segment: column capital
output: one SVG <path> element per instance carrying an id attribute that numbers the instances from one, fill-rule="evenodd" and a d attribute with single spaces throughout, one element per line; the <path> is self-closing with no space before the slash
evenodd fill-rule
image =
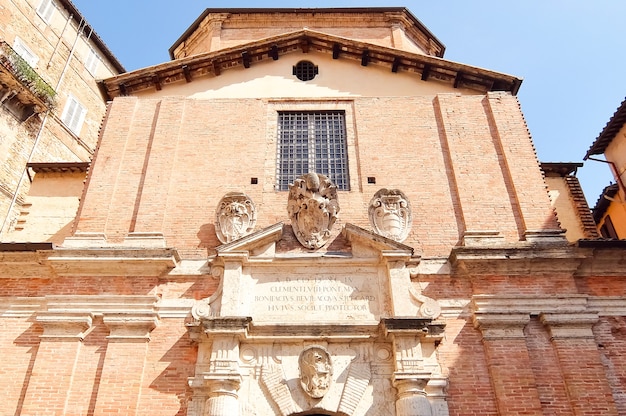
<path id="1" fill-rule="evenodd" d="M 594 337 L 592 329 L 593 325 L 600 319 L 597 313 L 541 313 L 540 318 L 541 322 L 548 327 L 552 339 L 565 339 L 569 338 L 586 339 L 593 339 Z"/>
<path id="2" fill-rule="evenodd" d="M 83 340 L 86 334 L 92 326 L 93 318 L 93 314 L 87 312 L 41 311 L 37 313 L 36 320 L 43 328 L 43 333 L 39 338 L 50 340 Z"/>
<path id="3" fill-rule="evenodd" d="M 149 341 L 151 331 L 157 326 L 158 320 L 158 314 L 154 312 L 132 313 L 134 312 L 120 312 L 118 313 L 106 313 L 103 317 L 103 321 L 111 333 L 106 338 L 111 340 L 132 342 L 133 341 Z"/>
<path id="4" fill-rule="evenodd" d="M 530 320 L 530 315 L 521 313 L 486 313 L 476 312 L 474 315 L 474 327 L 482 331 L 483 339 L 511 339 L 524 338 L 524 328 Z"/>

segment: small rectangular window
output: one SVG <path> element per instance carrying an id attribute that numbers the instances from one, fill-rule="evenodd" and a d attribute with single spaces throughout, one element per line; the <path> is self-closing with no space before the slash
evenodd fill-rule
<path id="1" fill-rule="evenodd" d="M 64 124 L 73 132 L 77 135 L 79 135 L 82 127 L 87 110 L 85 108 L 80 102 L 70 95 L 67 101 L 64 109 L 61 118 Z"/>
<path id="2" fill-rule="evenodd" d="M 96 77 L 96 73 L 100 59 L 98 55 L 93 49 L 89 47 L 86 55 L 84 64 L 86 68 L 92 76 Z"/>
<path id="3" fill-rule="evenodd" d="M 336 185 L 338 190 L 349 190 L 349 182 L 345 120 L 345 113 L 341 111 L 318 111 L 314 112 L 278 112 L 277 186 L 277 190 L 288 190 L 289 184 L 293 183 L 296 178 L 306 173 L 313 172 L 325 175 Z"/>
<path id="4" fill-rule="evenodd" d="M 49 23 L 54 10 L 54 5 L 53 0 L 42 0 L 39 5 L 37 9 L 37 12 L 40 17 L 47 23 Z"/>
<path id="5" fill-rule="evenodd" d="M 38 62 L 39 58 L 35 53 L 30 50 L 22 40 L 17 36 L 14 41 L 13 47 L 14 51 L 20 55 L 32 68 L 35 68 Z"/>

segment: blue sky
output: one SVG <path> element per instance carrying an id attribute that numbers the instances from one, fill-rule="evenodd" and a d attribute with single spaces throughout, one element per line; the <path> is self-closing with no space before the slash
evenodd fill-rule
<path id="1" fill-rule="evenodd" d="M 516 1 L 490 0 L 406 1 L 402 3 L 388 3 L 370 0 L 350 1 L 303 0 L 298 2 L 279 0 L 268 1 L 264 3 L 240 0 L 233 1 L 169 0 L 74 0 L 75 4 L 128 71 L 168 61 L 168 49 L 206 8 L 251 7 L 331 7 L 402 6 L 407 8 L 446 45 L 446 59 L 514 75 L 524 79 L 518 96 L 538 153 L 539 160 L 548 162 L 580 162 L 591 144 L 601 131 L 626 95 L 625 79 L 626 63 L 626 28 L 623 19 L 626 14 L 626 0 L 610 0 L 583 1 L 575 0 L 534 0 Z M 603 163 L 588 161 L 577 173 L 591 208 L 602 189 L 613 179 L 607 166 Z"/>

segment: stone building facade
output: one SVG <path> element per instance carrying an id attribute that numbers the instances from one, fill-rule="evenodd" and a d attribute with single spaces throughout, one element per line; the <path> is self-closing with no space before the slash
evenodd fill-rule
<path id="1" fill-rule="evenodd" d="M 106 104 L 95 80 L 125 72 L 121 65 L 71 2 L 64 0 L 1 0 L 0 8 L 0 165 L 0 235 L 4 241 L 53 241 L 58 244 L 67 236 L 77 209 L 81 186 L 69 196 L 64 186 L 58 186 L 56 176 L 70 172 L 84 180 L 88 163 L 93 155 Z M 45 189 L 45 196 L 56 198 L 58 209 L 48 214 L 51 221 L 32 225 L 28 220 L 39 207 L 32 207 L 41 193 L 30 197 L 28 193 L 35 176 L 40 183 L 51 177 L 40 189 Z M 61 232 L 57 225 L 61 222 L 66 226 Z"/>
<path id="2" fill-rule="evenodd" d="M 13 358 L 2 367 L 12 379 L 0 378 L 7 408 L 14 414 L 220 415 L 435 416 L 462 415 L 616 415 L 626 413 L 626 306 L 623 249 L 599 240 L 571 175 L 575 166 L 563 164 L 540 167 L 516 96 L 521 80 L 516 77 L 445 60 L 443 44 L 405 8 L 354 8 L 348 9 L 208 9 L 171 48 L 173 61 L 102 80 L 101 86 L 110 102 L 71 235 L 57 246 L 39 242 L 0 244 L 2 354 Z M 549 195 L 544 171 L 558 193 Z"/>

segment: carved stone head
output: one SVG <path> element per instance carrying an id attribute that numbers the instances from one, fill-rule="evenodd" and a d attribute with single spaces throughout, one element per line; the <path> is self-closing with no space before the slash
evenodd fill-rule
<path id="1" fill-rule="evenodd" d="M 368 212 L 370 223 L 375 232 L 387 238 L 400 242 L 404 241 L 408 235 L 410 231 L 412 220 L 410 203 L 407 197 L 399 189 L 389 189 L 383 188 L 375 193 L 369 204 Z"/>
<path id="2" fill-rule="evenodd" d="M 254 204 L 248 196 L 242 193 L 236 192 L 232 192 L 225 195 L 218 204 L 216 212 L 216 222 L 215 227 L 218 238 L 223 244 L 231 242 L 251 233 L 254 229 L 256 221 L 256 212 Z"/>
<path id="3" fill-rule="evenodd" d="M 313 173 L 309 173 L 298 177 L 290 187 L 288 203 L 288 211 L 295 236 L 304 247 L 311 249 L 316 249 L 321 247 L 328 241 L 332 227 L 335 222 L 340 209 L 337 198 L 336 186 L 324 175 Z"/>
<path id="4" fill-rule="evenodd" d="M 302 351 L 299 357 L 299 361 L 300 382 L 302 387 L 307 394 L 314 398 L 321 398 L 328 392 L 332 379 L 333 370 L 330 355 L 323 347 L 314 345 L 306 348 Z"/>

